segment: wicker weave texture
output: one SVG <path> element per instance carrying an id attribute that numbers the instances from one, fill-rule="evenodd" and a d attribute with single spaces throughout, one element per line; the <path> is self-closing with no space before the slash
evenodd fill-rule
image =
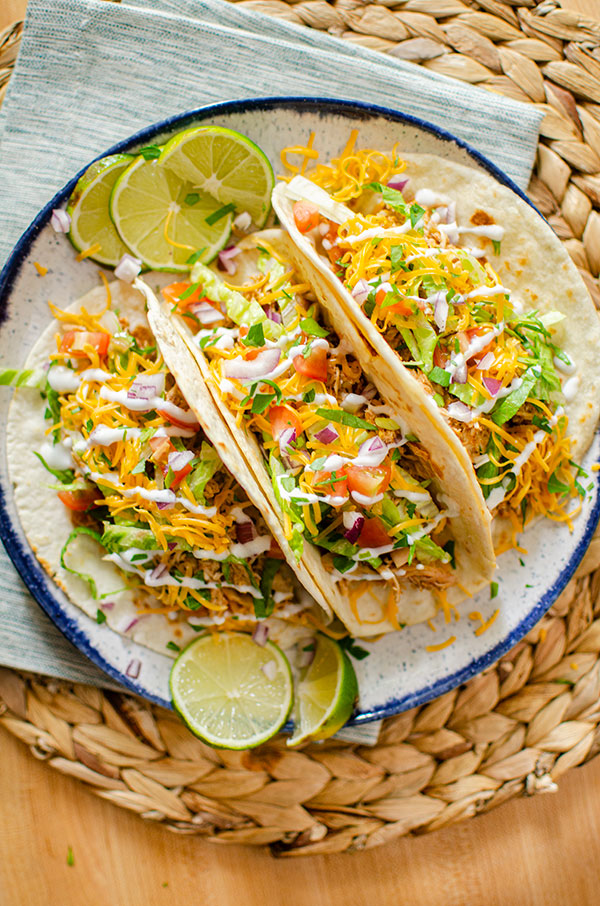
<path id="1" fill-rule="evenodd" d="M 515 796 L 552 791 L 563 772 L 600 752 L 600 538 L 596 537 L 573 580 L 536 628 L 491 669 L 431 703 L 386 721 L 377 748 L 330 742 L 292 753 L 281 738 L 251 752 L 215 751 L 192 736 L 173 714 L 134 698 L 0 670 L 0 723 L 58 771 L 79 778 L 101 797 L 179 833 L 203 835 L 216 842 L 270 845 L 275 853 L 286 856 L 358 850 L 373 847 L 404 834 L 429 832 L 488 810 Z M 556 0 L 414 0 L 367 3 L 356 0 L 289 0 L 241 0 L 243 5 L 348 39 L 539 107 L 545 113 L 530 194 L 574 259 L 598 308 L 600 298 L 600 22 L 561 9 Z M 0 101 L 14 63 L 22 26 L 18 24 L 0 34 Z"/>

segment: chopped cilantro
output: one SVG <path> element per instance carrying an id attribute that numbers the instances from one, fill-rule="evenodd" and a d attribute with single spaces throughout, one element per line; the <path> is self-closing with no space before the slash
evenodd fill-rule
<path id="1" fill-rule="evenodd" d="M 96 614 L 96 620 L 97 624 L 102 624 L 106 622 L 107 618 L 105 613 L 99 608 L 98 607 Z"/>
<path id="2" fill-rule="evenodd" d="M 498 594 L 499 588 L 498 582 L 494 581 L 490 583 L 490 599 L 492 599 L 496 598 Z"/>
<path id="3" fill-rule="evenodd" d="M 178 297 L 179 301 L 185 301 L 190 297 L 200 288 L 201 284 L 198 282 L 189 285 Z"/>
<path id="4" fill-rule="evenodd" d="M 351 656 L 357 660 L 362 660 L 369 656 L 370 652 L 356 644 L 355 640 L 350 635 L 338 640 L 339 646 Z"/>
<path id="5" fill-rule="evenodd" d="M 71 846 L 69 846 L 67 850 L 67 854 L 66 861 L 68 866 L 70 867 L 74 866 L 75 863 L 73 850 Z"/>
<path id="6" fill-rule="evenodd" d="M 493 250 L 495 255 L 500 255 L 501 251 L 501 241 L 499 240 L 492 240 Z"/>
<path id="7" fill-rule="evenodd" d="M 562 495 L 568 493 L 570 489 L 568 485 L 560 481 L 555 471 L 551 476 L 548 482 L 547 488 L 550 493 L 554 493 Z"/>
<path id="8" fill-rule="evenodd" d="M 235 211 L 235 204 L 229 203 L 220 208 L 204 219 L 206 223 L 211 226 L 218 222 L 221 219 L 234 211 Z"/>
<path id="9" fill-rule="evenodd" d="M 412 227 L 415 228 L 417 223 L 421 219 L 425 212 L 424 208 L 414 202 L 410 207 L 409 212 L 409 216 L 411 223 Z"/>
<path id="10" fill-rule="evenodd" d="M 408 271 L 409 267 L 404 260 L 404 253 L 403 246 L 399 244 L 392 244 L 390 248 L 391 274 L 399 270 Z"/>
<path id="11" fill-rule="evenodd" d="M 200 195 L 197 193 L 190 193 L 184 198 L 184 203 L 190 206 L 197 204 L 200 199 Z"/>
<path id="12" fill-rule="evenodd" d="M 532 419 L 532 423 L 539 428 L 545 432 L 550 434 L 552 433 L 552 429 L 547 419 L 538 415 L 534 415 Z"/>
<path id="13" fill-rule="evenodd" d="M 300 321 L 300 326 L 307 335 L 317 337 L 326 337 L 329 332 L 318 324 L 313 318 L 309 317 Z"/>
<path id="14" fill-rule="evenodd" d="M 187 264 L 191 266 L 197 262 L 206 250 L 205 246 L 204 248 L 198 250 L 192 253 L 186 261 L 186 265 Z"/>
<path id="15" fill-rule="evenodd" d="M 338 554 L 333 557 L 333 564 L 335 569 L 340 573 L 344 573 L 349 570 L 355 565 L 355 561 L 350 557 Z"/>
<path id="16" fill-rule="evenodd" d="M 276 398 L 276 394 L 256 394 L 253 399 L 251 408 L 251 412 L 255 414 L 262 414 Z"/>
<path id="17" fill-rule="evenodd" d="M 304 393 L 302 398 L 304 402 L 309 403 L 313 402 L 315 398 L 316 394 L 314 387 L 310 389 Z"/>
<path id="18" fill-rule="evenodd" d="M 181 650 L 180 646 L 175 643 L 176 642 L 170 641 L 166 644 L 166 648 L 173 651 L 178 652 Z"/>
<path id="19" fill-rule="evenodd" d="M 254 347 L 261 347 L 265 345 L 265 340 L 262 321 L 253 325 L 249 329 L 247 334 L 243 339 L 244 345 Z"/>

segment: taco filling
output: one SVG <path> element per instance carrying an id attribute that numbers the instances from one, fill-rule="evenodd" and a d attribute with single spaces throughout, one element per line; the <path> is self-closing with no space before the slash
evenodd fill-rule
<path id="1" fill-rule="evenodd" d="M 93 597 L 100 601 L 108 596 L 90 580 L 77 548 L 83 536 L 92 537 L 104 550 L 103 559 L 117 565 L 140 613 L 167 613 L 172 620 L 192 618 L 197 625 L 262 619 L 272 614 L 289 618 L 306 607 L 295 600 L 292 574 L 261 516 L 207 440 L 156 347 L 155 341 L 142 314 L 134 325 L 110 307 L 110 291 L 105 309 L 94 315 L 85 308 L 66 312 L 51 306 L 57 323 L 56 350 L 35 378 L 45 400 L 46 439 L 36 454 L 54 481 L 57 497 L 70 513 L 73 528 L 61 551 L 61 567 L 92 583 Z M 18 372 L 11 382 L 23 383 Z"/>
<path id="2" fill-rule="evenodd" d="M 525 310 L 522 301 L 505 287 L 491 263 L 500 253 L 505 229 L 483 210 L 475 211 L 467 224 L 456 224 L 456 204 L 450 197 L 412 183 L 405 173 L 406 164 L 394 149 L 391 155 L 354 148 L 351 140 L 341 157 L 275 189 L 291 203 L 295 228 L 348 293 L 348 301 L 365 316 L 429 393 L 469 454 L 487 504 L 495 516 L 508 517 L 518 531 L 539 515 L 568 523 L 577 511 L 570 499 L 586 494 L 580 480 L 583 470 L 574 462 L 566 409 L 579 390 L 574 364 L 554 338 L 566 315 L 555 311 Z"/>
<path id="3" fill-rule="evenodd" d="M 256 438 L 283 516 L 287 538 L 299 559 L 306 543 L 317 546 L 329 574 L 337 581 L 386 580 L 392 593 L 405 581 L 418 588 L 443 590 L 455 583 L 452 536 L 448 529 L 448 509 L 435 493 L 430 455 L 366 377 L 351 350 L 324 319 L 308 283 L 301 282 L 293 268 L 267 240 L 261 236 L 245 241 L 244 265 L 236 286 L 225 282 L 203 264 L 193 265 L 190 282 L 172 284 L 163 290 L 163 296 L 191 330 L 207 360 L 212 383 L 242 428 Z"/>

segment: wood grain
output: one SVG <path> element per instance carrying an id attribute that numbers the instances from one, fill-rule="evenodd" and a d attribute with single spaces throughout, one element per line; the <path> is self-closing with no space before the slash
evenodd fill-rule
<path id="1" fill-rule="evenodd" d="M 352 856 L 330 856 L 276 861 L 264 851 L 217 846 L 201 839 L 172 835 L 93 797 L 76 782 L 52 772 L 15 739 L 2 732 L 0 784 L 2 855 L 0 862 L 0 906 L 80 906 L 106 906 L 189 903 L 207 906 L 260 906 L 285 902 L 286 906 L 331 906 L 424 903 L 431 906 L 590 906 L 597 903 L 600 856 L 600 758 L 563 778 L 559 794 L 514 801 L 490 814 L 425 837 L 400 840 L 381 849 Z M 24 14 L 27 0 L 0 0 L 0 30 Z M 599 18 L 600 0 L 563 0 L 563 7 Z M 67 848 L 73 849 L 74 865 L 67 865 Z"/>

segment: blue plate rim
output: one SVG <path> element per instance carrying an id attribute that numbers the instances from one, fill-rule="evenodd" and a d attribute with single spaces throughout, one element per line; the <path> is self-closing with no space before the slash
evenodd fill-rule
<path id="1" fill-rule="evenodd" d="M 276 110 L 287 107 L 300 112 L 309 111 L 340 113 L 358 121 L 378 116 L 417 127 L 464 150 L 479 166 L 525 201 L 545 221 L 543 215 L 515 182 L 478 150 L 441 127 L 399 110 L 368 103 L 335 98 L 299 95 L 287 97 L 274 96 L 226 101 L 203 106 L 171 116 L 148 126 L 118 142 L 92 159 L 67 182 L 39 212 L 18 240 L 0 273 L 0 328 L 6 316 L 3 300 L 10 291 L 33 242 L 49 220 L 53 209 L 60 206 L 68 199 L 77 182 L 93 162 L 107 156 L 136 149 L 159 134 L 186 127 L 212 117 L 251 110 Z M 386 718 L 427 702 L 459 686 L 495 662 L 521 639 L 535 625 L 556 599 L 575 572 L 585 553 L 600 518 L 600 495 L 597 490 L 594 504 L 588 518 L 585 532 L 560 575 L 535 606 L 510 634 L 485 654 L 472 660 L 449 676 L 410 694 L 387 700 L 382 706 L 356 715 L 348 724 L 355 725 Z M 4 488 L 0 485 L 0 530 L 6 551 L 22 579 L 36 601 L 70 642 L 108 675 L 131 692 L 172 710 L 171 702 L 153 694 L 110 664 L 65 611 L 61 604 L 45 587 L 48 577 L 31 551 L 25 549 L 16 533 L 6 505 Z"/>

